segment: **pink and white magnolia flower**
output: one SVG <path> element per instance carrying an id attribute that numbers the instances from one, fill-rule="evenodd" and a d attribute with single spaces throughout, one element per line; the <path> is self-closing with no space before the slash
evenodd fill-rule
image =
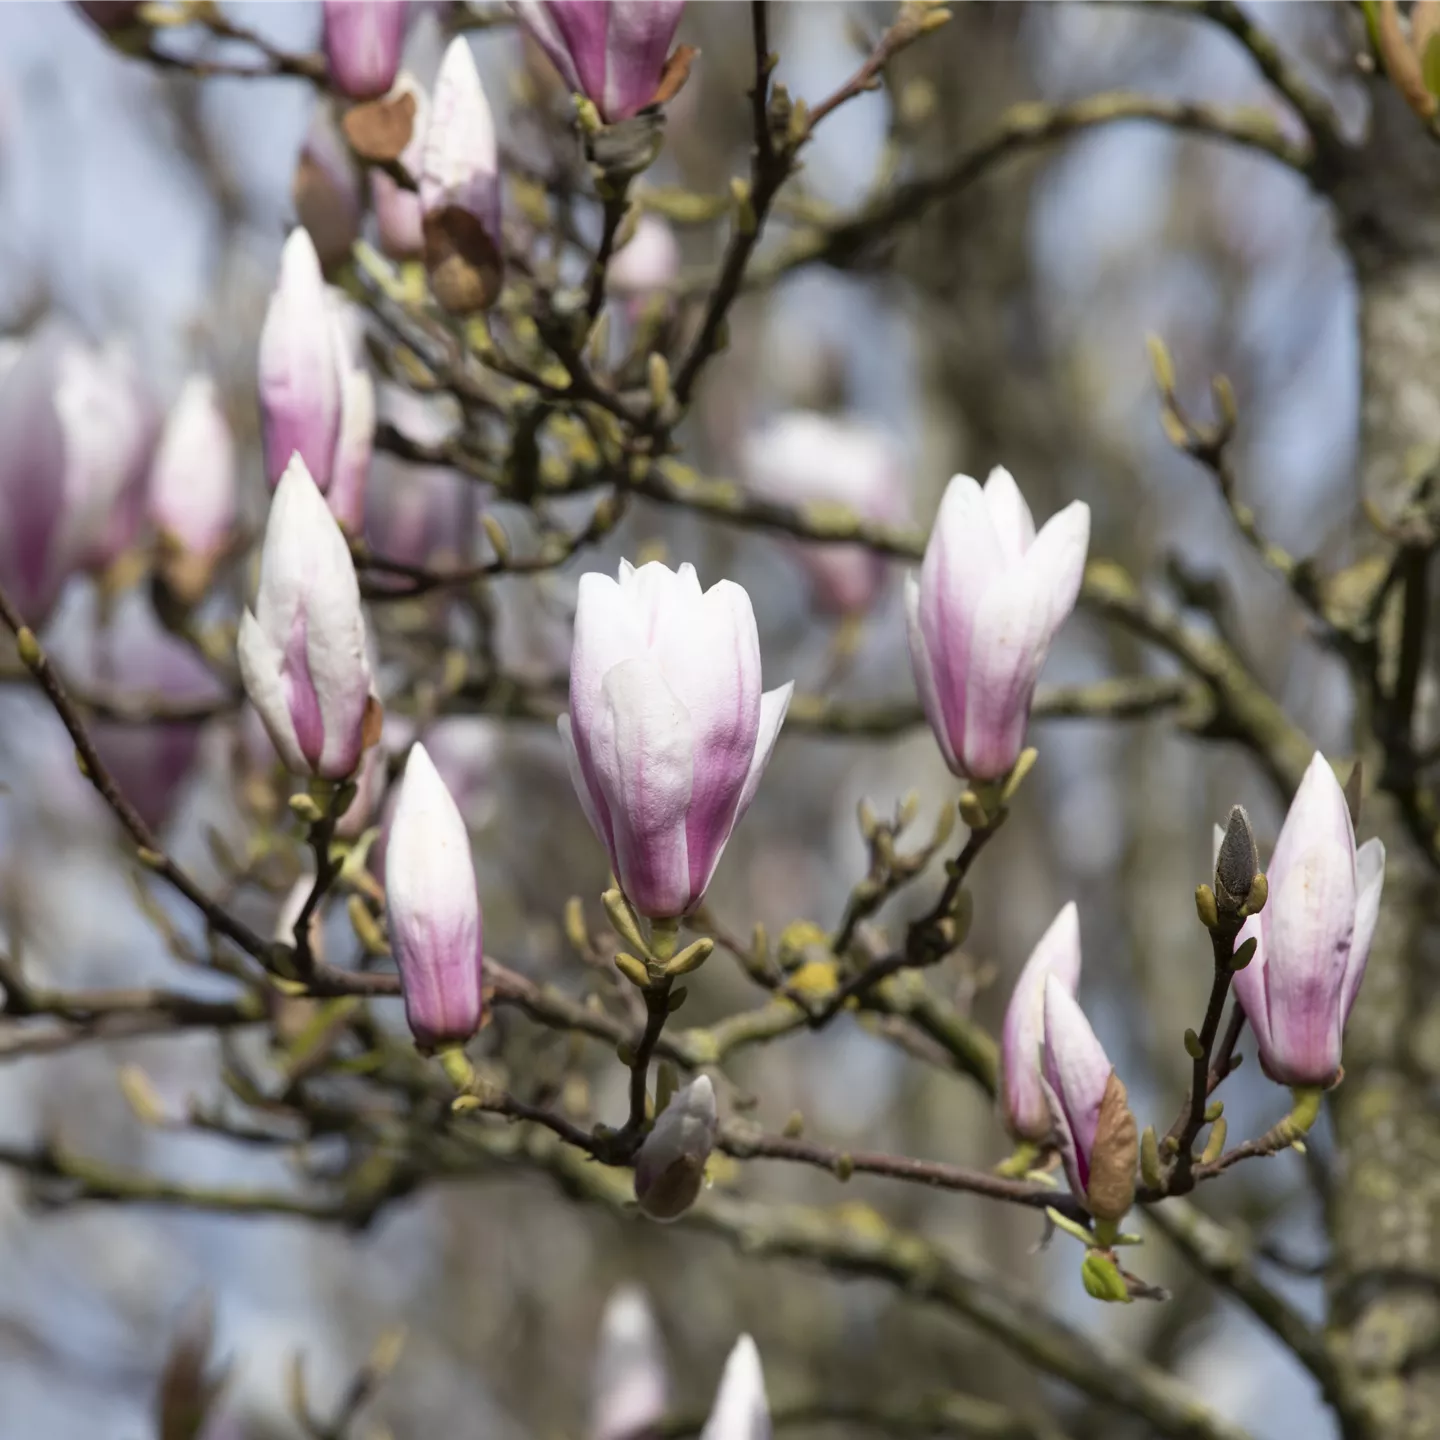
<path id="1" fill-rule="evenodd" d="M 701 1075 L 675 1093 L 637 1152 L 633 1185 L 638 1205 L 649 1217 L 666 1223 L 677 1218 L 692 1206 L 703 1184 L 705 1168 L 715 1142 L 718 1120 L 713 1084 L 708 1076 Z"/>
<path id="2" fill-rule="evenodd" d="M 606 279 L 608 294 L 641 304 L 656 293 L 668 290 L 679 277 L 681 258 L 679 245 L 671 225 L 663 217 L 646 210 L 637 222 L 633 236 L 614 254 L 607 271 Z"/>
<path id="3" fill-rule="evenodd" d="M 906 603 L 911 657 L 921 704 L 952 773 L 976 780 L 999 779 L 1011 770 L 1023 748 L 1036 681 L 1053 637 L 1074 607 L 1083 576 L 1090 526 L 1090 508 L 1077 500 L 1058 513 L 1037 534 L 1032 515 L 1009 471 L 996 467 L 983 488 L 971 476 L 957 475 L 948 484 L 918 578 L 907 576 Z"/>
<path id="4" fill-rule="evenodd" d="M 377 99 L 390 89 L 399 67 L 407 18 L 408 0 L 323 0 L 323 43 L 334 87 L 353 100 Z"/>
<path id="5" fill-rule="evenodd" d="M 274 495 L 266 528 L 255 609 L 244 613 L 238 637 L 238 658 L 243 684 L 280 756 L 291 771 L 336 780 L 347 778 L 357 770 L 364 749 L 378 738 L 379 704 L 374 700 L 359 587 L 347 542 L 299 456 L 294 456 Z"/>
<path id="6" fill-rule="evenodd" d="M 1078 913 L 1074 902 L 1067 902 L 1035 946 L 1016 983 L 1004 1016 L 1001 1037 L 1001 1113 L 1006 1129 L 1015 1140 L 1039 1145 L 1051 1135 L 1054 1123 L 1044 1089 L 1041 1062 L 1045 1031 L 1045 992 L 1047 982 L 1052 976 L 1072 997 L 1077 989 L 1081 970 L 1081 950 Z"/>
<path id="7" fill-rule="evenodd" d="M 0 433 L 6 440 L 0 447 L 0 582 L 27 623 L 37 629 L 45 624 L 73 567 L 66 534 L 65 433 L 54 399 L 55 368 L 60 336 L 48 328 L 6 354 L 4 374 L 0 374 Z"/>
<path id="8" fill-rule="evenodd" d="M 745 441 L 743 467 L 751 487 L 760 495 L 795 507 L 824 502 L 847 505 L 865 520 L 891 524 L 902 523 L 907 511 L 904 460 L 899 446 L 887 432 L 854 419 L 838 418 L 817 412 L 797 411 L 779 415 Z M 841 614 L 862 614 L 876 601 L 885 582 L 888 562 L 863 546 L 799 544 L 793 548 L 809 574 L 817 603 L 825 611 Z"/>
<path id="9" fill-rule="evenodd" d="M 637 1285 L 624 1285 L 609 1297 L 602 1317 L 593 1379 L 589 1440 L 638 1440 L 652 1431 L 667 1416 L 669 1389 L 664 1352 L 659 1329 L 644 1291 Z"/>
<path id="10" fill-rule="evenodd" d="M 633 116 L 656 100 L 685 0 L 517 0 L 513 7 L 523 25 L 548 56 L 571 91 L 585 94 L 608 124 Z"/>
<path id="11" fill-rule="evenodd" d="M 143 518 L 146 479 L 158 429 L 156 414 L 133 357 L 123 344 L 113 341 L 97 348 L 72 335 L 61 343 L 56 359 L 54 402 L 65 434 L 66 543 L 77 567 L 97 572 L 105 570 L 135 542 Z"/>
<path id="12" fill-rule="evenodd" d="M 570 675 L 570 707 L 558 723 L 576 790 L 591 826 L 605 845 L 621 887 L 635 909 L 649 918 L 676 918 L 699 904 L 733 829 L 753 799 L 789 705 L 793 682 L 762 695 L 758 636 L 750 599 L 742 587 L 723 579 L 703 594 L 693 566 L 685 563 L 676 573 L 656 561 L 637 568 L 622 560 L 618 582 L 593 571 L 580 580 Z"/>
<path id="13" fill-rule="evenodd" d="M 363 519 L 364 480 L 369 466 L 375 422 L 374 384 L 363 363 L 360 324 L 348 299 L 325 285 L 314 246 L 304 228 L 294 229 L 282 250 L 280 278 L 266 313 L 259 347 L 259 392 L 263 424 L 266 473 L 272 486 L 277 485 L 296 453 L 343 526 L 357 534 Z"/>
<path id="14" fill-rule="evenodd" d="M 180 551 L 207 563 L 221 554 L 229 542 L 236 513 L 236 463 L 234 439 L 212 378 L 196 374 L 186 380 L 168 414 L 152 464 L 149 485 L 149 513 L 162 535 Z"/>
<path id="15" fill-rule="evenodd" d="M 385 862 L 386 912 L 394 956 L 400 973 L 407 1021 L 418 1044 L 427 1048 L 463 1043 L 478 1030 L 482 1016 L 483 925 L 468 833 L 458 808 L 422 744 L 416 743 L 410 750 L 391 827 Z"/>
<path id="16" fill-rule="evenodd" d="M 700 1440 L 771 1440 L 772 1429 L 760 1356 L 752 1338 L 747 1334 L 740 1337 L 727 1360 L 711 1413 L 701 1434 Z"/>
<path id="17" fill-rule="evenodd" d="M 1330 1086 L 1340 1071 L 1344 1027 L 1361 985 L 1378 918 L 1386 858 L 1384 844 L 1376 837 L 1357 847 L 1345 795 L 1327 760 L 1316 752 L 1291 803 L 1266 872 L 1269 899 L 1262 910 L 1245 921 L 1236 944 L 1254 938 L 1258 944 L 1249 964 L 1234 975 L 1235 991 L 1256 1036 L 1262 1066 L 1272 1079 L 1291 1086 Z"/>
<path id="18" fill-rule="evenodd" d="M 1052 973 L 1045 977 L 1043 1000 L 1044 1029 L 1042 1087 L 1051 1109 L 1054 1127 L 1072 1194 L 1084 1201 L 1089 1195 L 1093 1157 L 1102 1106 L 1113 1068 L 1083 1012 L 1059 976 Z"/>

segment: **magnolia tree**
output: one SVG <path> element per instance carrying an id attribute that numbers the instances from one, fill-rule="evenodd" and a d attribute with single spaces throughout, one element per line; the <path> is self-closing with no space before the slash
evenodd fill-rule
<path id="1" fill-rule="evenodd" d="M 10 679 L 33 681 L 112 818 L 150 920 L 182 970 L 161 986 L 57 984 L 14 935 L 1 971 L 0 1058 L 56 1057 L 122 1037 L 211 1035 L 209 1087 L 176 1097 L 123 1054 L 112 1077 L 146 1127 L 230 1141 L 239 1178 L 222 1185 L 85 1153 L 44 1124 L 0 1154 L 36 1198 L 58 1206 L 180 1206 L 362 1229 L 437 1186 L 531 1172 L 578 1204 L 618 1214 L 665 1255 L 688 1227 L 732 1240 L 783 1308 L 795 1260 L 955 1313 L 1057 1389 L 955 1389 L 949 1373 L 849 1387 L 821 1362 L 766 1394 L 760 1346 L 737 1330 L 697 1360 L 705 1401 L 672 1399 L 665 1322 L 631 1283 L 616 1289 L 598 1329 L 591 1440 L 759 1440 L 778 1429 L 1032 1437 L 1109 1433 L 1234 1440 L 1252 1431 L 1106 1307 L 1166 1312 L 1179 1273 L 1231 1299 L 1310 1375 L 1338 1433 L 1359 1440 L 1440 1436 L 1440 1144 L 1426 923 L 1440 851 L 1426 714 L 1435 488 L 1440 174 L 1433 67 L 1440 5 L 1379 3 L 1326 17 L 1370 99 L 1365 126 L 1349 126 L 1258 19 L 1223 0 L 1166 6 L 1249 54 L 1271 106 L 1233 110 L 1120 91 L 993 114 L 980 141 L 937 154 L 899 144 L 917 108 L 947 103 L 943 65 L 920 90 L 898 82 L 962 24 L 935 3 L 870 7 L 871 48 L 838 89 L 804 98 L 779 81 L 766 0 L 702 18 L 745 37 L 746 64 L 703 77 L 748 117 L 748 170 L 708 193 L 675 184 L 666 143 L 704 72 L 682 3 L 569 0 L 501 6 L 325 2 L 319 50 L 286 50 L 207 3 L 78 5 L 124 64 L 205 81 L 281 77 L 314 99 L 245 397 L 194 373 L 160 416 L 133 361 L 51 321 L 7 345 L 0 388 L 0 615 L 14 638 Z M 695 416 L 746 297 L 807 269 L 886 266 L 904 230 L 1016 154 L 1127 119 L 1183 129 L 1302 178 L 1335 215 L 1361 299 L 1363 521 L 1350 568 L 1292 556 L 1265 536 L 1235 477 L 1236 390 L 1216 380 L 1214 424 L 1192 418 L 1169 350 L 1150 341 L 1167 439 L 1213 478 L 1235 530 L 1331 654 L 1356 700 L 1348 741 L 1324 752 L 1195 577 L 1131 573 L 1091 541 L 1106 482 L 1069 496 L 1001 454 L 949 479 L 928 525 L 903 439 L 823 400 L 763 418 L 730 447 L 739 480 L 706 476 L 691 457 L 720 449 Z M 1203 976 L 1209 995 L 1187 1016 L 1112 987 L 1101 1017 L 1080 958 L 1091 905 L 1008 896 L 1034 949 L 974 941 L 1003 896 L 991 845 L 1011 817 L 1044 814 L 1044 716 L 1162 725 L 1258 760 L 1191 846 L 1211 867 L 1158 901 L 1197 918 L 1169 964 Z M 923 799 L 860 805 L 860 866 L 834 913 L 774 912 L 769 929 L 715 896 L 788 765 L 786 735 L 881 736 L 921 733 L 933 830 L 910 840 Z M 746 1062 L 845 1032 L 983 1099 L 992 1120 L 965 1130 L 956 1160 L 832 1140 Z M 764 588 L 730 579 L 705 527 L 778 533 L 809 578 L 813 626 L 829 638 L 821 683 L 776 663 Z M 806 191 L 803 163 L 830 118 L 878 89 L 893 97 L 897 154 L 855 209 L 839 210 Z M 1304 1161 L 1325 1202 L 1324 1301 L 1294 1298 L 1292 1246 L 1224 1207 L 1227 1187 Z M 234 1433 L 238 1414 L 189 1333 L 159 1379 L 161 1439 Z M 974 1236 L 937 1234 L 909 1204 L 914 1186 L 1012 1209 L 1046 1260 L 978 1255 Z M 205 849 L 171 831 L 202 731 L 227 735 L 231 826 Z M 1076 607 L 1136 638 L 1129 666 L 1079 686 L 1038 686 Z M 312 1437 L 354 1435 L 398 1355 L 387 1337 L 330 1408 L 293 1386 L 293 1422 Z M 508 760 L 496 726 L 534 727 L 567 798 L 539 787 L 482 818 L 476 795 Z M 874 702 L 845 691 L 868 642 L 899 649 L 904 628 L 913 692 Z M 563 900 L 493 897 L 481 880 L 522 834 Z M 1148 1034 L 1184 1061 L 1139 1086 L 1095 1031 Z M 98 589 L 97 665 L 67 651 L 61 593 Z M 501 584 L 509 627 L 559 603 L 561 640 L 501 643 Z M 859 1103 L 847 1050 L 815 1049 L 831 1094 Z M 1247 1051 L 1261 1076 L 1244 1128 L 1225 1113 Z M 687 1304 L 724 1289 L 733 1270 L 710 1259 Z M 517 1224 L 503 1251 L 522 1270 L 537 1235 Z M 259 404 L 254 477 L 238 407 Z M 1105 896 L 1106 913 L 1156 901 L 1133 886 Z M 404 68 L 424 24 L 439 63 Z M 689 528 L 643 529 L 664 510 L 689 515 Z M 761 1172 L 809 1170 L 788 1192 Z M 866 1182 L 867 1205 L 833 1193 Z"/>

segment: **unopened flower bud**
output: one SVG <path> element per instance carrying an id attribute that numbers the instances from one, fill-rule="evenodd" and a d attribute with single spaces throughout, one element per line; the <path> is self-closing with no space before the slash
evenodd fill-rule
<path id="1" fill-rule="evenodd" d="M 656 1122 L 637 1154 L 634 1181 L 636 1198 L 642 1210 L 654 1220 L 673 1221 L 693 1204 L 702 1187 L 705 1169 L 716 1138 L 718 1120 L 713 1086 L 708 1076 L 702 1075 L 678 1092 Z"/>
<path id="2" fill-rule="evenodd" d="M 951 771 L 976 781 L 1008 776 L 1023 750 L 1036 681 L 1052 639 L 1075 605 L 1084 571 L 1091 517 L 1084 502 L 1071 503 L 1037 532 L 1030 511 L 1009 471 L 996 467 L 983 487 L 969 476 L 956 475 L 947 487 L 918 578 L 908 577 L 905 593 L 912 663 L 923 708 Z"/>
<path id="3" fill-rule="evenodd" d="M 457 806 L 422 745 L 416 743 L 410 751 L 391 828 L 385 863 L 386 908 L 392 948 L 400 973 L 407 1020 L 417 1043 L 427 1048 L 463 1043 L 478 1030 L 482 1016 L 483 928 L 468 833 Z"/>
<path id="4" fill-rule="evenodd" d="M 1259 869 L 1258 850 L 1248 817 L 1242 806 L 1232 807 L 1215 861 L 1215 897 L 1220 913 L 1235 916 L 1245 904 Z"/>
<path id="5" fill-rule="evenodd" d="M 366 100 L 382 95 L 391 87 L 399 67 L 409 0 L 325 0 L 323 41 L 332 81 L 336 88 L 351 99 Z"/>
<path id="6" fill-rule="evenodd" d="M 451 314 L 466 315 L 488 308 L 499 296 L 503 280 L 503 250 L 499 164 L 494 123 L 466 37 L 458 35 L 447 48 L 436 82 L 419 180 L 426 262 L 435 299 Z"/>
<path id="7" fill-rule="evenodd" d="M 239 633 L 238 656 L 243 683 L 278 752 L 293 772 L 331 779 L 345 779 L 356 770 L 364 749 L 378 738 L 379 706 L 373 697 L 359 588 L 348 545 L 298 454 L 277 487 L 267 523 L 255 609 L 244 613 Z"/>

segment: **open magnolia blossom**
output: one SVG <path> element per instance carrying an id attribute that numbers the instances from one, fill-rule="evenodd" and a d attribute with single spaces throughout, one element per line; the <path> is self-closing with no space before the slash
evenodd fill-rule
<path id="1" fill-rule="evenodd" d="M 664 98 L 660 93 L 673 40 L 684 6 L 684 0 L 563 0 L 520 0 L 512 7 L 527 30 L 546 53 L 572 92 L 581 93 L 594 104 L 602 119 L 610 124 L 627 118 Z"/>
<path id="2" fill-rule="evenodd" d="M 422 744 L 415 743 L 409 753 L 385 853 L 386 911 L 394 957 L 401 977 L 407 1021 L 418 1044 L 427 1048 L 463 1043 L 478 1030 L 482 1016 L 483 927 L 468 832 L 456 804 Z"/>
<path id="3" fill-rule="evenodd" d="M 1293 1086 L 1329 1086 L 1339 1075 L 1344 1027 L 1361 985 L 1379 915 L 1386 856 L 1382 841 L 1374 837 L 1357 848 L 1346 797 L 1327 760 L 1316 752 L 1292 801 L 1266 872 L 1269 896 L 1263 909 L 1245 921 L 1236 945 L 1256 939 L 1254 958 L 1234 977 L 1234 988 L 1255 1033 L 1262 1067 L 1274 1080 Z"/>
<path id="4" fill-rule="evenodd" d="M 703 1183 L 705 1168 L 714 1145 L 718 1120 L 713 1084 L 708 1076 L 702 1075 L 675 1093 L 637 1153 L 634 1179 L 635 1195 L 641 1209 L 654 1220 L 667 1221 L 676 1219 L 695 1202 Z"/>
<path id="5" fill-rule="evenodd" d="M 639 1286 L 626 1284 L 612 1293 L 603 1312 L 593 1379 L 589 1440 L 635 1440 L 650 1433 L 665 1417 L 668 1407 L 668 1384 L 663 1347 L 657 1323 L 644 1291 Z"/>
<path id="6" fill-rule="evenodd" d="M 760 1356 L 753 1339 L 748 1335 L 742 1335 L 728 1358 L 712 1409 L 699 1440 L 771 1440 L 772 1429 Z"/>
<path id="7" fill-rule="evenodd" d="M 731 832 L 752 802 L 787 711 L 793 684 L 762 694 L 758 633 L 746 590 L 724 579 L 703 593 L 693 566 L 684 564 L 677 573 L 654 561 L 637 569 L 622 560 L 618 581 L 591 571 L 580 580 L 570 672 L 570 712 L 558 721 L 574 785 L 591 826 L 606 847 L 622 890 L 639 913 L 656 920 L 689 914 L 702 898 Z"/>
<path id="8" fill-rule="evenodd" d="M 286 470 L 272 500 L 266 528 L 255 608 L 244 612 L 236 647 L 244 687 L 275 747 L 290 771 L 332 780 L 346 779 L 357 770 L 364 748 L 379 738 L 380 709 L 373 695 L 360 593 L 349 546 L 298 454 Z"/>
<path id="9" fill-rule="evenodd" d="M 1031 513 L 1009 471 L 996 467 L 983 487 L 969 475 L 956 475 L 949 483 L 926 550 L 919 578 L 907 576 L 906 603 L 911 657 L 920 701 L 947 763 L 954 774 L 980 781 L 1000 779 L 1010 771 L 1022 751 L 1037 678 L 1054 635 L 1074 607 L 1083 576 L 1090 529 L 1090 508 L 1077 500 L 1055 515 L 1037 534 Z"/>
<path id="10" fill-rule="evenodd" d="M 1041 1059 L 1045 1028 L 1045 989 L 1051 976 L 1073 997 L 1082 971 L 1078 911 L 1073 901 L 1064 906 L 1034 948 L 1017 981 L 1005 1013 L 1001 1037 L 1001 1114 L 1007 1130 L 1015 1140 L 1037 1144 L 1046 1140 L 1054 1126 L 1044 1090 Z"/>
<path id="11" fill-rule="evenodd" d="M 1123 1087 L 1080 1007 L 1058 975 L 1051 973 L 1045 977 L 1042 1088 L 1051 1109 L 1054 1128 L 1072 1193 L 1085 1204 L 1098 1221 L 1120 1221 L 1133 1202 L 1138 1149 L 1138 1131 Z"/>

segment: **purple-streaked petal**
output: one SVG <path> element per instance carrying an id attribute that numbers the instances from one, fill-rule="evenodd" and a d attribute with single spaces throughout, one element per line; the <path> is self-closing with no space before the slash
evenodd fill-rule
<path id="1" fill-rule="evenodd" d="M 1291 1084 L 1328 1084 L 1340 1062 L 1341 1001 L 1356 912 L 1355 874 L 1350 854 L 1319 836 L 1292 860 L 1268 899 L 1267 954 L 1263 976 L 1267 991 L 1270 1032 L 1269 1052 L 1261 1052 L 1273 1077 Z"/>
<path id="2" fill-rule="evenodd" d="M 923 711 L 948 766 L 953 773 L 959 773 L 959 762 L 948 728 L 946 717 L 937 689 L 934 673 L 920 621 L 921 592 L 917 577 L 911 572 L 906 575 L 904 589 L 908 644 L 917 691 Z"/>
<path id="3" fill-rule="evenodd" d="M 266 473 L 271 485 L 276 487 L 295 453 L 300 455 L 312 478 L 322 491 L 328 487 L 340 420 L 341 397 L 332 326 L 329 321 L 326 289 L 314 245 L 304 228 L 293 229 L 282 251 L 280 274 L 263 323 L 259 347 L 259 393 L 263 426 Z"/>
<path id="4" fill-rule="evenodd" d="M 723 579 L 697 600 L 690 599 L 684 582 L 677 588 L 685 599 L 656 611 L 652 653 L 674 695 L 690 717 L 694 749 L 693 788 L 687 822 L 687 840 L 693 893 L 701 893 L 734 823 L 739 800 L 756 748 L 760 716 L 761 662 L 757 630 L 750 599 L 742 587 Z"/>
<path id="5" fill-rule="evenodd" d="M 693 733 L 689 715 L 670 689 L 658 664 L 649 656 L 621 661 L 606 672 L 602 682 L 602 702 L 590 745 L 591 762 L 612 823 L 615 855 L 621 887 L 636 909 L 650 918 L 671 918 L 685 914 L 692 901 L 685 827 L 693 780 Z"/>
<path id="6" fill-rule="evenodd" d="M 409 753 L 390 830 L 385 862 L 386 915 L 412 1033 L 423 1046 L 465 1041 L 478 1029 L 481 1018 L 482 923 L 468 833 L 457 806 L 422 745 L 416 743 Z"/>
<path id="7" fill-rule="evenodd" d="M 1242 926 L 1236 939 L 1236 949 L 1251 938 L 1256 939 L 1256 949 L 1248 965 L 1233 975 L 1233 987 L 1262 1053 L 1267 1053 L 1270 1047 L 1270 1031 L 1268 1001 L 1264 972 L 1267 960 L 1266 945 L 1266 921 L 1274 896 L 1261 913 L 1249 917 Z"/>
<path id="8" fill-rule="evenodd" d="M 548 0 L 514 0 L 512 7 L 525 29 L 546 54 L 558 71 L 570 92 L 583 92 L 584 88 L 567 45 L 565 37 L 552 15 L 552 3 Z"/>
<path id="9" fill-rule="evenodd" d="M 983 594 L 1004 572 L 1000 548 L 980 485 L 971 476 L 957 475 L 949 482 L 926 550 L 920 573 L 919 623 L 948 734 L 958 758 L 964 733 L 973 626 Z"/>
<path id="10" fill-rule="evenodd" d="M 1017 980 L 1004 1016 L 1001 1037 L 1002 1071 L 1001 1104 L 1006 1125 L 1013 1137 L 1037 1143 L 1045 1139 L 1051 1128 L 1050 1111 L 1041 1086 L 1041 1056 L 1044 1034 L 1044 989 L 1047 978 L 1053 975 L 1072 996 L 1076 991 L 1082 966 L 1078 912 L 1074 902 L 1066 903 L 1036 945 Z"/>
<path id="11" fill-rule="evenodd" d="M 287 768 L 294 773 L 303 774 L 309 768 L 294 727 L 281 670 L 282 652 L 268 637 L 251 611 L 247 608 L 242 616 L 237 639 L 237 658 L 244 688 L 271 741 Z"/>
<path id="12" fill-rule="evenodd" d="M 1044 987 L 1044 1018 L 1043 1075 L 1059 1102 L 1066 1126 L 1076 1147 L 1083 1186 L 1088 1187 L 1089 1157 L 1094 1144 L 1100 1109 L 1112 1067 L 1079 1004 L 1057 976 L 1048 975 Z"/>
<path id="13" fill-rule="evenodd" d="M 323 0 L 323 41 L 334 86 L 350 99 L 361 100 L 377 98 L 387 92 L 398 74 L 409 0 Z"/>
<path id="14" fill-rule="evenodd" d="M 654 101 L 684 6 L 684 0 L 611 0 L 611 4 L 592 8 L 609 12 L 605 43 L 603 95 L 592 94 L 605 117 L 612 122 L 630 117 Z M 570 4 L 571 10 L 581 8 L 585 0 Z"/>
<path id="15" fill-rule="evenodd" d="M 596 794 L 586 776 L 574 741 L 571 715 L 563 714 L 558 717 L 557 724 L 571 782 L 586 818 L 597 838 L 609 850 L 613 842 L 611 829 L 603 795 Z"/>

